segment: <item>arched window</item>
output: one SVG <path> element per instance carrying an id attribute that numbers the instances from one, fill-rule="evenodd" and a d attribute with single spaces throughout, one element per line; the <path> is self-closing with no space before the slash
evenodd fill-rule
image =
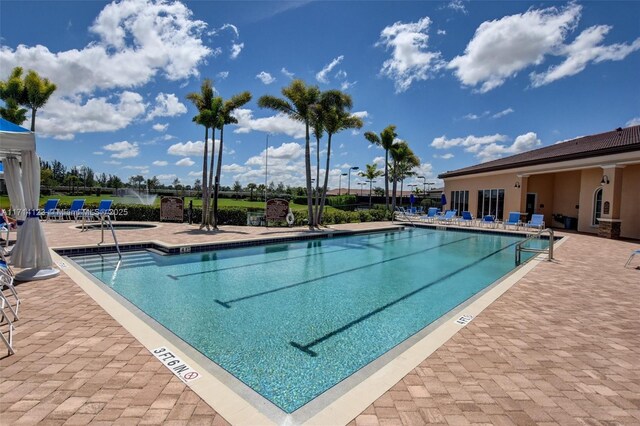
<path id="1" fill-rule="evenodd" d="M 592 219 L 592 226 L 598 226 L 599 224 L 598 220 L 601 216 L 602 206 L 602 197 L 603 189 L 599 188 L 595 191 L 594 196 L 593 210 Z"/>

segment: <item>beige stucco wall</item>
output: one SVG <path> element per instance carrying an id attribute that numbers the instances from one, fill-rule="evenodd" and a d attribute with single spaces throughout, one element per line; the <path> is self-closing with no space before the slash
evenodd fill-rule
<path id="1" fill-rule="evenodd" d="M 546 174 L 540 175 L 529 176 L 528 181 L 527 193 L 536 193 L 536 203 L 534 213 L 537 214 L 543 214 L 546 227 L 547 226 L 552 226 L 552 214 L 556 212 L 554 209 L 554 196 L 555 174 Z"/>
<path id="2" fill-rule="evenodd" d="M 640 165 L 632 165 L 622 169 L 623 176 L 622 183 L 622 188 L 620 216 L 621 222 L 621 237 L 640 239 Z"/>
<path id="3" fill-rule="evenodd" d="M 469 208 L 474 217 L 477 215 L 477 206 L 478 200 L 477 191 L 487 189 L 505 189 L 505 201 L 504 206 L 505 218 L 509 211 L 520 211 L 520 189 L 514 187 L 516 181 L 521 181 L 515 173 L 506 173 L 504 174 L 480 177 L 476 176 L 470 177 L 445 179 L 445 193 L 448 201 L 450 202 L 451 191 L 465 190 L 469 192 Z"/>
<path id="4" fill-rule="evenodd" d="M 559 214 L 566 216 L 577 218 L 579 210 L 575 206 L 580 204 L 581 171 L 572 171 L 566 172 L 556 173 L 554 178 L 553 197 L 553 201 L 551 214 Z M 558 222 L 552 222 L 552 216 L 549 222 L 545 222 L 550 226 L 556 226 L 560 227 L 563 225 Z"/>

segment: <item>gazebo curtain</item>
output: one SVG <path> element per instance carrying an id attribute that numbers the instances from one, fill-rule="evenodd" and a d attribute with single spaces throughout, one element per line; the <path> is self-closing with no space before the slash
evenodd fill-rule
<path id="1" fill-rule="evenodd" d="M 4 170 L 4 176 L 6 183 L 8 195 L 11 202 L 11 206 L 14 210 L 13 215 L 16 219 L 24 220 L 26 216 L 25 206 L 21 178 L 22 173 L 20 167 L 19 160 L 14 157 L 9 157 L 3 160 Z"/>
<path id="2" fill-rule="evenodd" d="M 29 212 L 19 232 L 20 235 L 12 252 L 12 262 L 14 266 L 21 268 L 28 268 L 43 269 L 53 267 L 53 262 L 47 246 L 43 230 L 38 217 L 38 208 L 40 189 L 40 168 L 39 159 L 34 151 L 23 151 L 21 155 L 22 157 L 22 172 L 21 181 L 25 207 Z"/>

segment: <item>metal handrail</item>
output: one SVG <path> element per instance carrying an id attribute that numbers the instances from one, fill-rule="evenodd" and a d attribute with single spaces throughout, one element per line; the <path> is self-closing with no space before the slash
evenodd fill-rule
<path id="1" fill-rule="evenodd" d="M 415 229 L 416 226 L 406 213 L 406 211 L 404 210 L 396 210 L 396 212 L 399 212 L 403 214 L 401 215 L 405 215 L 404 216 Z M 394 218 L 395 216 L 395 212 L 393 216 Z"/>
<path id="2" fill-rule="evenodd" d="M 548 259 L 549 261 L 553 260 L 554 233 L 554 232 L 551 228 L 547 228 L 540 230 L 536 233 L 521 241 L 516 244 L 515 255 L 515 263 L 518 267 L 521 263 L 521 252 L 544 253 L 548 253 Z M 549 245 L 547 249 L 537 249 L 533 248 L 523 247 L 527 242 L 535 238 L 539 238 L 544 233 L 549 233 Z"/>
<path id="3" fill-rule="evenodd" d="M 122 256 L 118 241 L 117 240 L 116 234 L 111 220 L 109 215 L 107 214 L 100 214 L 101 228 L 101 242 L 98 244 L 104 243 L 104 231 L 105 217 L 107 221 L 107 223 L 111 231 L 113 239 L 115 243 L 116 250 L 120 259 L 122 258 Z"/>

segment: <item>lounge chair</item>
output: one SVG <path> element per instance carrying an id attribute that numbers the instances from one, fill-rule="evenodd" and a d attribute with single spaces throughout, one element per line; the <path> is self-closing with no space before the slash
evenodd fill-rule
<path id="1" fill-rule="evenodd" d="M 427 214 L 419 217 L 419 220 L 424 221 L 429 223 L 433 223 L 435 220 L 439 211 L 439 209 L 434 207 L 432 207 L 428 209 Z"/>
<path id="2" fill-rule="evenodd" d="M 472 214 L 468 211 L 463 211 L 462 214 L 461 218 L 459 219 L 459 223 L 461 224 L 465 224 L 469 226 L 470 226 L 474 224 L 475 220 Z"/>
<path id="3" fill-rule="evenodd" d="M 0 293 L 4 296 L 0 303 L 1 309 L 4 310 L 7 306 L 13 315 L 13 321 L 18 320 L 18 314 L 20 303 L 20 299 L 15 289 L 14 284 L 14 277 L 7 266 L 5 267 L 0 266 Z M 15 302 L 12 306 L 7 297 L 4 293 L 6 287 L 9 291 L 9 296 L 13 297 Z"/>
<path id="4" fill-rule="evenodd" d="M 93 210 L 89 209 L 84 209 L 79 212 L 79 217 L 88 220 L 101 220 L 108 217 L 110 219 L 115 220 L 115 216 L 111 218 L 111 207 L 114 200 L 101 200 L 101 201 L 97 209 Z"/>
<path id="5" fill-rule="evenodd" d="M 495 228 L 498 224 L 498 223 L 493 215 L 485 215 L 480 222 L 480 226 L 485 226 L 491 228 Z"/>
<path id="6" fill-rule="evenodd" d="M 443 217 L 439 218 L 437 222 L 444 223 L 453 223 L 456 219 L 457 210 L 448 210 Z"/>
<path id="7" fill-rule="evenodd" d="M 10 235 L 10 232 L 17 232 L 17 223 L 10 221 L 3 209 L 0 209 L 0 233 L 7 233 L 4 237 L 5 243 L 5 247 L 8 247 Z"/>
<path id="8" fill-rule="evenodd" d="M 59 199 L 48 199 L 39 214 L 41 216 L 41 220 L 43 218 L 47 220 L 49 219 L 49 216 L 52 211 L 57 211 L 57 206 L 59 202 Z"/>
<path id="9" fill-rule="evenodd" d="M 636 255 L 640 255 L 640 249 L 637 249 L 632 252 L 624 266 L 626 268 L 630 264 L 632 260 Z M 636 268 L 640 268 L 640 266 L 639 266 Z"/>
<path id="10" fill-rule="evenodd" d="M 67 216 L 70 221 L 73 217 L 73 220 L 76 222 L 80 213 L 83 209 L 85 201 L 84 199 L 75 199 L 77 200 L 73 200 L 71 205 L 68 211 L 66 211 Z"/>
<path id="11" fill-rule="evenodd" d="M 525 227 L 530 228 L 543 229 L 545 226 L 544 219 L 544 215 L 540 214 L 533 214 L 531 219 L 528 223 L 523 225 Z"/>
<path id="12" fill-rule="evenodd" d="M 508 219 L 503 224 L 505 230 L 507 226 L 514 226 L 516 230 L 521 226 L 523 225 L 521 221 L 520 220 L 520 213 L 518 212 L 510 212 L 509 215 Z"/>

